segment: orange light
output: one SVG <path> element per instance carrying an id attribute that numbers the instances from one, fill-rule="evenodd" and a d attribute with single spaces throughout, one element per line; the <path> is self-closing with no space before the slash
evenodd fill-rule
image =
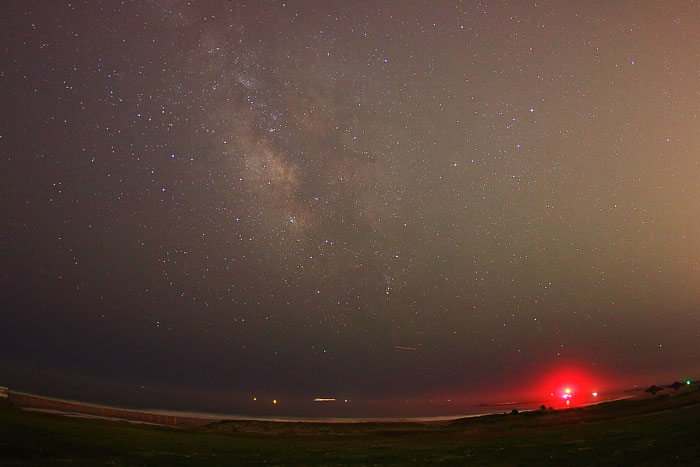
<path id="1" fill-rule="evenodd" d="M 570 388 L 566 388 L 565 391 L 565 393 L 570 394 L 571 394 L 571 390 Z"/>
<path id="2" fill-rule="evenodd" d="M 277 404 L 277 400 L 275 398 L 273 401 L 274 402 L 272 403 L 276 405 Z"/>

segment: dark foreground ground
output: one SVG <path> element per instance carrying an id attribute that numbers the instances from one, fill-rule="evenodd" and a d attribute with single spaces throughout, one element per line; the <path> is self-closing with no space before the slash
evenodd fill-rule
<path id="1" fill-rule="evenodd" d="M 249 421 L 220 422 L 195 429 L 188 429 L 69 417 L 23 411 L 5 400 L 0 400 L 0 465 L 248 465 L 252 464 L 335 465 L 415 464 L 490 465 L 700 465 L 700 394 L 695 386 L 693 391 L 653 399 L 616 401 L 578 409 L 489 416 L 436 423 L 292 423 Z"/>

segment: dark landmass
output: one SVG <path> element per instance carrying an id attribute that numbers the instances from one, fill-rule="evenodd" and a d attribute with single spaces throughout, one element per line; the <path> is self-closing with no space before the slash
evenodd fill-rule
<path id="1" fill-rule="evenodd" d="M 183 428 L 119 421 L 68 417 L 22 410 L 7 400 L 0 401 L 0 465 L 49 465 L 69 463 L 81 465 L 228 465 L 272 464 L 335 465 L 409 464 L 544 465 L 641 465 L 700 464 L 700 445 L 695 442 L 700 431 L 700 394 L 696 385 L 670 395 L 622 400 L 574 409 L 535 411 L 434 422 L 387 422 L 331 423 L 225 420 L 194 428 Z"/>
<path id="2" fill-rule="evenodd" d="M 19 407 L 32 411 L 41 411 L 75 417 L 86 417 L 128 421 L 132 422 L 171 426 L 183 428 L 195 428 L 212 423 L 214 419 L 195 416 L 179 413 L 167 413 L 156 411 L 127 409 L 51 398 L 16 392 L 10 392 L 9 397 L 10 402 Z"/>

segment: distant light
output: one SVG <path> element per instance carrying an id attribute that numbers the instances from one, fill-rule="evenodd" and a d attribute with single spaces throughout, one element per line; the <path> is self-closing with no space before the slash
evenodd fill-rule
<path id="1" fill-rule="evenodd" d="M 597 392 L 593 392 L 592 395 L 593 397 L 597 397 L 598 395 L 598 393 Z"/>
<path id="2" fill-rule="evenodd" d="M 277 400 L 275 398 L 273 401 L 274 402 L 272 403 L 276 405 L 277 404 Z"/>
<path id="3" fill-rule="evenodd" d="M 691 383 L 690 379 L 689 381 L 688 379 L 686 382 L 686 385 L 690 385 Z"/>
<path id="4" fill-rule="evenodd" d="M 257 401 L 257 397 L 253 397 L 253 401 Z"/>
<path id="5" fill-rule="evenodd" d="M 571 394 L 571 390 L 570 388 L 566 388 L 565 391 L 566 394 Z"/>

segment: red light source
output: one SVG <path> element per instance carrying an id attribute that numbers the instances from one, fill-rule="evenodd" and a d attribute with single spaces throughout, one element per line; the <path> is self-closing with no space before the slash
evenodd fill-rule
<path id="1" fill-rule="evenodd" d="M 567 366 L 563 365 L 556 367 L 545 373 L 537 376 L 537 382 L 533 387 L 538 397 L 551 400 L 554 407 L 564 407 L 596 402 L 604 389 L 603 385 L 607 383 L 602 378 L 581 365 L 571 363 Z M 598 394 L 593 395 L 594 391 Z"/>

